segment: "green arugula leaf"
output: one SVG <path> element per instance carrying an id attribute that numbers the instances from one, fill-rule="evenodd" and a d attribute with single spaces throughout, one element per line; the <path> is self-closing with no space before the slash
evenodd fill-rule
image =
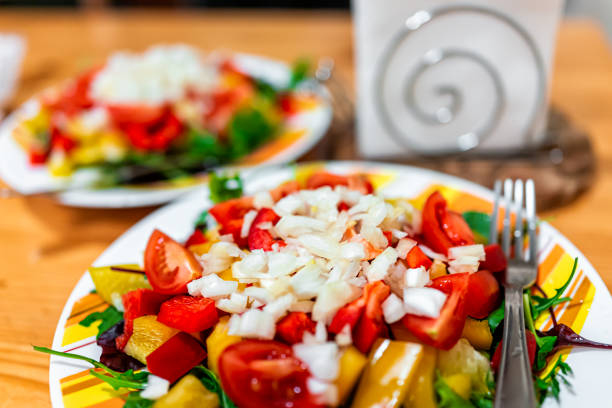
<path id="1" fill-rule="evenodd" d="M 572 270 L 567 280 L 560 288 L 556 289 L 556 292 L 554 296 L 547 298 L 532 295 L 531 298 L 533 302 L 532 307 L 532 311 L 533 319 L 536 320 L 542 312 L 549 308 L 561 303 L 571 300 L 569 297 L 560 297 L 570 284 L 575 274 L 577 268 L 578 262 L 578 258 L 575 258 Z"/>
<path id="2" fill-rule="evenodd" d="M 473 393 L 470 399 L 473 405 L 477 408 L 492 408 L 493 406 L 493 396 L 489 393 Z"/>
<path id="3" fill-rule="evenodd" d="M 474 406 L 471 402 L 466 400 L 462 398 L 452 390 L 444 380 L 438 373 L 436 381 L 434 383 L 434 389 L 437 396 L 438 404 L 438 408 L 474 408 Z"/>
<path id="4" fill-rule="evenodd" d="M 505 301 L 502 301 L 499 307 L 490 314 L 487 319 L 488 319 L 489 326 L 492 334 L 494 334 L 495 331 L 500 324 L 503 320 L 505 315 Z"/>
<path id="5" fill-rule="evenodd" d="M 571 389 L 571 385 L 568 379 L 568 377 L 573 375 L 573 372 L 568 364 L 562 361 L 562 356 L 559 356 L 550 372 L 543 378 L 535 377 L 535 384 L 539 402 L 541 403 L 549 396 L 553 396 L 558 403 L 559 397 L 562 382 L 567 387 Z"/>
<path id="6" fill-rule="evenodd" d="M 135 372 L 132 369 L 122 373 L 111 369 L 99 362 L 90 358 L 76 354 L 56 351 L 45 347 L 33 346 L 34 350 L 45 353 L 62 357 L 85 361 L 97 368 L 102 370 L 110 375 L 105 375 L 90 369 L 90 374 L 106 382 L 114 388 L 117 389 L 122 388 L 145 389 L 149 373 L 145 371 Z"/>
<path id="7" fill-rule="evenodd" d="M 128 396 L 125 400 L 125 405 L 124 403 L 123 408 L 149 408 L 153 406 L 155 402 L 154 400 L 151 400 L 141 397 L 139 391 L 135 391 L 128 394 Z"/>
<path id="8" fill-rule="evenodd" d="M 208 211 L 204 210 L 197 218 L 195 223 L 195 227 L 203 231 L 206 231 L 208 225 L 207 221 L 208 217 Z"/>
<path id="9" fill-rule="evenodd" d="M 542 370 L 546 365 L 546 360 L 547 356 L 551 353 L 555 345 L 557 340 L 557 336 L 547 336 L 541 337 L 536 335 L 535 337 L 538 348 L 537 351 L 535 363 L 535 370 L 538 371 Z"/>
<path id="10" fill-rule="evenodd" d="M 259 104 L 243 108 L 234 114 L 228 126 L 230 154 L 231 159 L 237 159 L 249 153 L 271 138 L 277 130 L 277 124 L 271 119 L 270 112 L 271 107 L 264 102 Z"/>
<path id="11" fill-rule="evenodd" d="M 292 69 L 291 76 L 288 88 L 292 89 L 296 88 L 298 84 L 305 80 L 307 78 L 311 68 L 311 63 L 309 59 L 305 58 L 300 58 L 293 63 Z"/>
<path id="12" fill-rule="evenodd" d="M 218 394 L 221 408 L 237 408 L 235 404 L 231 401 L 225 392 L 222 388 L 221 384 L 219 379 L 213 371 L 204 366 L 200 365 L 195 367 L 191 370 L 191 374 L 195 375 L 202 383 L 207 389 Z"/>
<path id="13" fill-rule="evenodd" d="M 472 231 L 476 234 L 479 241 L 479 243 L 486 244 L 488 243 L 488 239 L 490 228 L 491 222 L 491 218 L 489 214 L 481 212 L 471 211 L 467 211 L 462 214 L 463 217 Z"/>
<path id="14" fill-rule="evenodd" d="M 100 325 L 98 327 L 98 332 L 96 338 L 100 338 L 100 335 L 112 327 L 116 324 L 123 320 L 123 314 L 114 307 L 110 306 L 102 312 L 95 312 L 90 314 L 78 323 L 80 325 L 86 327 L 90 327 L 94 322 L 101 321 Z"/>
<path id="15" fill-rule="evenodd" d="M 232 176 L 228 175 L 220 175 L 216 173 L 211 173 L 209 182 L 210 198 L 213 203 L 218 203 L 226 201 L 233 198 L 241 197 L 243 192 L 243 184 L 238 172 Z"/>

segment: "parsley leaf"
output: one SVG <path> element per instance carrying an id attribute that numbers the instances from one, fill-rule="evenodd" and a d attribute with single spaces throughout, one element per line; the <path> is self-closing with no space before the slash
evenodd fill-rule
<path id="1" fill-rule="evenodd" d="M 499 307 L 491 313 L 488 317 L 488 321 L 491 331 L 492 335 L 503 320 L 505 315 L 505 301 L 502 301 Z"/>
<path id="2" fill-rule="evenodd" d="M 104 371 L 110 375 L 105 375 L 90 369 L 90 374 L 106 382 L 114 388 L 117 389 L 122 388 L 145 389 L 149 373 L 145 371 L 135 372 L 133 370 L 129 370 L 123 373 L 118 372 L 111 369 L 99 362 L 90 358 L 76 354 L 56 351 L 48 348 L 43 347 L 33 346 L 34 350 L 37 351 L 53 355 L 84 361 L 89 363 L 95 367 Z"/>
<path id="3" fill-rule="evenodd" d="M 263 103 L 258 106 L 251 106 L 243 108 L 236 112 L 230 121 L 228 126 L 229 140 L 229 146 L 231 150 L 231 159 L 237 159 L 249 153 L 271 138 L 277 130 L 277 125 L 273 120 L 271 108 L 268 104 Z"/>
<path id="4" fill-rule="evenodd" d="M 467 211 L 462 214 L 464 219 L 472 231 L 474 232 L 479 243 L 488 244 L 488 237 L 490 229 L 491 221 L 491 216 L 486 213 L 474 211 Z"/>
<path id="5" fill-rule="evenodd" d="M 110 306 L 102 312 L 95 312 L 90 314 L 78 323 L 80 325 L 86 327 L 90 327 L 94 322 L 101 321 L 100 325 L 98 327 L 98 332 L 96 338 L 100 338 L 100 335 L 112 327 L 116 324 L 123 320 L 123 313 L 119 312 L 115 307 Z"/>
<path id="6" fill-rule="evenodd" d="M 141 397 L 139 391 L 135 391 L 128 394 L 128 396 L 125 400 L 125 405 L 124 403 L 123 408 L 149 408 L 153 406 L 155 402 L 154 400 L 151 400 Z"/>
<path id="7" fill-rule="evenodd" d="M 300 58 L 293 63 L 292 69 L 291 76 L 288 88 L 293 90 L 296 86 L 307 78 L 311 67 L 311 63 L 309 59 L 305 58 Z"/>
<path id="8" fill-rule="evenodd" d="M 578 262 L 578 258 L 575 258 L 572 270 L 567 280 L 560 288 L 556 289 L 556 292 L 554 296 L 548 298 L 532 295 L 531 298 L 533 301 L 532 308 L 533 320 L 537 319 L 542 312 L 551 307 L 564 302 L 571 300 L 569 297 L 560 297 L 570 284 L 573 278 L 576 271 Z"/>
<path id="9" fill-rule="evenodd" d="M 228 175 L 219 175 L 213 172 L 210 177 L 209 186 L 210 194 L 210 198 L 213 203 L 218 203 L 242 196 L 243 190 L 243 184 L 240 177 L 237 173 L 232 176 Z M 200 221 L 202 216 L 201 215 L 198 221 Z"/>
<path id="10" fill-rule="evenodd" d="M 559 401 L 560 388 L 561 382 L 571 389 L 571 386 L 568 379 L 573 373 L 569 365 L 562 361 L 562 356 L 559 356 L 550 372 L 543 378 L 536 377 L 535 380 L 536 390 L 538 394 L 538 400 L 542 403 L 550 394 L 558 401 Z"/>
<path id="11" fill-rule="evenodd" d="M 218 394 L 221 408 L 237 408 L 236 406 L 229 398 L 222 388 L 221 384 L 219 379 L 213 371 L 204 366 L 200 365 L 195 367 L 191 370 L 191 374 L 195 375 L 202 383 L 207 389 Z"/>
<path id="12" fill-rule="evenodd" d="M 536 356 L 535 365 L 535 370 L 537 371 L 541 370 L 545 367 L 546 363 L 546 358 L 552 351 L 555 345 L 557 340 L 557 336 L 549 336 L 541 337 L 536 335 L 535 337 L 538 348 Z"/>

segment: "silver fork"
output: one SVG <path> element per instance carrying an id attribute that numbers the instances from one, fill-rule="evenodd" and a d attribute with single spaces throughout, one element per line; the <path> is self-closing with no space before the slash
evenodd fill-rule
<path id="1" fill-rule="evenodd" d="M 497 382 L 495 402 L 495 408 L 532 408 L 536 406 L 532 374 L 526 341 L 523 296 L 523 289 L 533 284 L 537 275 L 537 249 L 535 203 L 535 189 L 533 180 L 529 179 L 524 183 L 521 179 L 514 181 L 507 178 L 504 182 L 503 200 L 505 208 L 502 236 L 502 248 L 509 262 L 504 281 L 505 291 L 505 314 L 502 345 L 502 353 Z M 502 182 L 498 179 L 495 184 L 495 202 L 491 222 L 489 243 L 498 243 L 498 216 L 501 198 Z M 529 248 L 526 253 L 523 249 L 523 214 L 525 218 L 529 240 Z M 513 211 L 517 216 L 511 238 L 511 215 Z M 514 257 L 511 253 L 511 241 L 514 237 Z"/>

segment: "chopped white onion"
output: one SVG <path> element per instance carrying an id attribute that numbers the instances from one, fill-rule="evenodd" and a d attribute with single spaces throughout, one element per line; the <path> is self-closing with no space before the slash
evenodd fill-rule
<path id="1" fill-rule="evenodd" d="M 340 254 L 341 258 L 346 259 L 356 259 L 360 260 L 366 257 L 365 252 L 363 244 L 358 242 L 343 242 L 340 246 Z"/>
<path id="2" fill-rule="evenodd" d="M 250 286 L 244 289 L 243 294 L 250 298 L 258 301 L 262 304 L 266 304 L 271 301 L 271 296 L 268 290 L 264 288 L 255 286 Z"/>
<path id="3" fill-rule="evenodd" d="M 274 320 L 277 321 L 281 318 L 287 314 L 288 310 L 293 303 L 296 299 L 293 294 L 287 294 L 269 303 L 264 307 L 263 311 L 268 313 L 273 316 Z"/>
<path id="4" fill-rule="evenodd" d="M 275 212 L 281 216 L 287 215 L 291 214 L 302 213 L 306 210 L 304 201 L 300 194 L 291 194 L 277 201 L 274 207 Z"/>
<path id="5" fill-rule="evenodd" d="M 392 292 L 382 304 L 383 313 L 385 320 L 388 324 L 394 323 L 400 320 L 406 313 L 404 309 L 404 305 L 402 301 L 398 296 L 393 293 Z"/>
<path id="6" fill-rule="evenodd" d="M 334 384 L 326 381 L 320 380 L 315 377 L 309 377 L 306 382 L 307 390 L 308 388 L 309 393 L 316 397 L 316 403 L 326 406 L 337 406 L 339 402 L 338 400 L 339 398 L 337 386 Z"/>
<path id="7" fill-rule="evenodd" d="M 452 260 L 448 263 L 449 267 L 448 269 L 450 273 L 474 273 L 478 271 L 479 267 L 479 259 L 474 256 L 460 256 L 462 257 Z"/>
<path id="8" fill-rule="evenodd" d="M 398 256 L 398 252 L 392 247 L 388 247 L 371 262 L 370 266 L 366 272 L 366 276 L 369 282 L 377 281 L 384 279 L 388 272 L 390 267 L 397 261 Z"/>
<path id="9" fill-rule="evenodd" d="M 313 254 L 327 259 L 331 259 L 340 256 L 340 247 L 337 241 L 335 241 L 325 235 L 305 234 L 297 238 L 299 243 Z"/>
<path id="10" fill-rule="evenodd" d="M 254 283 L 259 278 L 266 277 L 265 273 L 267 266 L 267 257 L 266 253 L 260 250 L 256 250 L 247 255 L 245 258 L 238 262 L 233 263 L 232 268 L 232 274 L 234 278 L 238 279 L 242 282 L 249 283 Z"/>
<path id="11" fill-rule="evenodd" d="M 324 232 L 329 224 L 318 219 L 304 216 L 290 215 L 284 215 L 275 226 L 276 231 L 282 236 L 287 237 L 299 237 L 305 234 L 320 232 Z"/>
<path id="12" fill-rule="evenodd" d="M 241 315 L 233 315 L 229 323 L 228 334 L 249 338 L 268 339 L 273 339 L 275 334 L 275 322 L 273 316 L 266 312 L 258 309 L 250 309 Z"/>
<path id="13" fill-rule="evenodd" d="M 420 243 L 419 247 L 427 257 L 434 259 L 437 259 L 443 261 L 448 261 L 448 258 L 443 254 L 438 253 L 434 251 L 428 247 Z"/>
<path id="14" fill-rule="evenodd" d="M 296 312 L 311 313 L 313 309 L 314 303 L 313 301 L 309 300 L 302 300 L 294 302 L 290 307 L 289 310 L 291 312 Z"/>
<path id="15" fill-rule="evenodd" d="M 368 222 L 363 222 L 359 233 L 363 238 L 369 242 L 376 248 L 380 249 L 388 247 L 388 242 L 387 238 L 383 233 L 381 229 Z"/>
<path id="16" fill-rule="evenodd" d="M 476 257 L 480 261 L 485 260 L 485 255 L 484 246 L 481 244 L 470 245 L 460 246 L 449 248 L 448 253 L 448 259 L 458 259 L 465 256 Z"/>
<path id="17" fill-rule="evenodd" d="M 405 287 L 409 288 L 411 287 L 415 288 L 422 287 L 426 286 L 430 281 L 430 277 L 428 271 L 422 266 L 418 268 L 411 268 L 406 270 L 405 275 Z"/>
<path id="18" fill-rule="evenodd" d="M 247 306 L 248 297 L 242 294 L 238 293 L 232 293 L 228 299 L 220 299 L 216 301 L 216 307 L 221 310 L 228 313 L 237 314 L 242 313 L 246 310 Z"/>
<path id="19" fill-rule="evenodd" d="M 325 323 L 323 321 L 319 321 L 316 326 L 315 333 L 315 338 L 318 342 L 323 343 L 327 341 L 328 337 L 328 336 Z"/>
<path id="20" fill-rule="evenodd" d="M 290 284 L 297 297 L 302 300 L 316 297 L 325 282 L 325 278 L 322 276 L 323 270 L 318 264 L 312 263 L 305 266 L 290 278 Z"/>
<path id="21" fill-rule="evenodd" d="M 248 235 L 252 224 L 254 220 L 257 215 L 257 211 L 253 210 L 250 210 L 250 211 L 246 213 L 243 219 L 243 223 L 240 234 L 241 238 L 246 238 Z"/>
<path id="22" fill-rule="evenodd" d="M 408 288 L 404 289 L 404 309 L 406 313 L 433 318 L 438 318 L 440 311 L 446 300 L 446 295 L 442 292 L 433 288 L 425 287 L 423 288 Z"/>
<path id="23" fill-rule="evenodd" d="M 351 326 L 347 323 L 341 330 L 337 335 L 336 333 L 335 339 L 336 343 L 341 347 L 348 346 L 352 344 L 352 339 Z"/>
<path id="24" fill-rule="evenodd" d="M 201 296 L 216 299 L 230 295 L 237 290 L 238 282 L 234 281 L 226 281 L 220 278 L 218 275 L 213 274 L 204 276 L 203 277 L 192 281 L 187 284 L 188 293 L 192 296 Z"/>
<path id="25" fill-rule="evenodd" d="M 268 272 L 271 277 L 276 277 L 284 275 L 288 275 L 294 272 L 298 267 L 298 260 L 294 253 L 286 252 L 274 252 L 268 254 Z"/>
<path id="26" fill-rule="evenodd" d="M 331 322 L 332 318 L 339 309 L 346 304 L 355 299 L 361 294 L 361 289 L 351 285 L 344 281 L 335 281 L 333 282 L 328 282 L 322 287 L 313 307 L 312 318 L 316 321 L 323 321 L 327 324 Z"/>
<path id="27" fill-rule="evenodd" d="M 338 345 L 334 342 L 327 342 L 318 344 L 310 344 L 298 343 L 293 346 L 294 355 L 307 366 L 311 374 L 315 377 L 322 380 L 332 381 L 337 378 L 339 371 L 339 354 Z"/>
<path id="28" fill-rule="evenodd" d="M 146 388 L 140 392 L 140 396 L 147 399 L 152 400 L 156 400 L 167 394 L 170 386 L 170 382 L 165 379 L 152 374 L 148 374 Z"/>
<path id="29" fill-rule="evenodd" d="M 232 242 L 219 241 L 213 244 L 207 253 L 203 254 L 200 258 L 203 268 L 203 273 L 206 274 L 218 273 L 230 268 L 236 259 L 244 256 L 243 252 L 237 245 Z"/>
<path id="30" fill-rule="evenodd" d="M 405 259 L 407 255 L 413 247 L 417 245 L 417 243 L 415 240 L 408 238 L 404 238 L 400 239 L 396 247 L 398 254 L 400 258 Z"/>
<path id="31" fill-rule="evenodd" d="M 397 229 L 391 229 L 391 230 L 393 237 L 394 237 L 399 240 L 403 239 L 409 235 L 405 232 Z"/>
<path id="32" fill-rule="evenodd" d="M 274 202 L 269 192 L 267 191 L 262 191 L 264 192 L 259 192 L 254 195 L 253 204 L 253 205 L 256 209 L 267 208 L 273 208 L 274 206 Z"/>

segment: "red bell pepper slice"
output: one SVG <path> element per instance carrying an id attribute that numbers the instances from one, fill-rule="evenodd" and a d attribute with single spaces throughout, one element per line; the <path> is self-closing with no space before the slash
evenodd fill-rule
<path id="1" fill-rule="evenodd" d="M 89 88 L 96 74 L 100 71 L 101 67 L 96 67 L 84 73 L 66 85 L 59 94 L 55 95 L 50 98 L 43 98 L 43 105 L 55 112 L 63 112 L 68 116 L 72 116 L 80 112 L 93 106 L 93 101 L 89 95 Z"/>
<path id="2" fill-rule="evenodd" d="M 473 234 L 469 227 L 461 215 L 448 210 L 446 201 L 439 191 L 435 191 L 428 198 L 425 203 L 422 213 L 422 233 L 428 246 L 437 252 L 446 255 L 449 248 L 457 246 L 475 244 Z"/>
<path id="3" fill-rule="evenodd" d="M 201 363 L 207 355 L 204 349 L 196 339 L 187 333 L 179 332 L 164 343 L 150 354 L 146 358 L 147 367 L 150 372 L 173 383 L 195 366 Z"/>
<path id="4" fill-rule="evenodd" d="M 424 253 L 418 246 L 414 246 L 408 253 L 406 257 L 407 265 L 408 263 L 409 268 L 418 268 L 422 266 L 427 270 L 431 267 L 433 263 L 430 258 L 427 257 Z"/>
<path id="5" fill-rule="evenodd" d="M 69 152 L 76 147 L 77 143 L 71 138 L 67 135 L 63 133 L 54 126 L 51 133 L 51 142 L 52 150 L 59 150 L 65 152 Z"/>
<path id="6" fill-rule="evenodd" d="M 29 150 L 28 154 L 29 162 L 31 165 L 37 165 L 44 164 L 47 160 L 49 152 L 47 151 L 42 151 L 36 148 L 31 147 Z"/>
<path id="7" fill-rule="evenodd" d="M 187 248 L 191 246 L 198 245 L 205 243 L 208 241 L 206 237 L 202 231 L 198 228 L 196 228 L 192 234 L 187 240 L 184 245 Z"/>
<path id="8" fill-rule="evenodd" d="M 276 202 L 283 198 L 296 192 L 300 190 L 300 184 L 295 180 L 290 180 L 281 184 L 277 187 L 271 190 L 270 189 L 270 194 L 273 200 Z"/>
<path id="9" fill-rule="evenodd" d="M 241 198 L 232 199 L 215 205 L 209 210 L 209 214 L 213 216 L 220 226 L 220 233 L 223 235 L 228 234 L 232 235 L 236 244 L 243 248 L 248 246 L 247 239 L 241 237 L 241 233 L 244 215 L 249 211 L 253 209 L 253 197 L 239 197 Z"/>
<path id="10" fill-rule="evenodd" d="M 501 248 L 498 244 L 492 244 L 485 246 L 485 260 L 480 262 L 479 269 L 487 270 L 494 273 L 504 271 L 507 267 L 507 260 Z"/>
<path id="11" fill-rule="evenodd" d="M 301 343 L 305 332 L 315 333 L 316 324 L 305 312 L 291 312 L 277 323 L 276 332 L 278 337 L 285 342 L 291 344 Z"/>
<path id="12" fill-rule="evenodd" d="M 266 208 L 261 208 L 252 223 L 248 236 L 248 245 L 250 250 L 262 249 L 265 251 L 272 251 L 274 243 L 280 246 L 286 246 L 285 242 L 279 239 L 275 239 L 268 230 L 261 229 L 259 226 L 264 223 L 271 222 L 274 226 L 281 218 L 272 209 Z"/>
<path id="13" fill-rule="evenodd" d="M 470 275 L 469 280 L 468 294 L 466 298 L 466 311 L 467 315 L 477 319 L 484 319 L 499 305 L 500 297 L 500 288 L 497 280 L 492 273 L 486 270 L 481 270 Z"/>
<path id="14" fill-rule="evenodd" d="M 147 315 L 154 315 L 158 314 L 162 303 L 169 299 L 170 296 L 161 294 L 149 289 L 139 289 L 125 293 L 122 297 L 122 301 L 124 308 L 124 333 L 116 338 L 116 345 L 119 350 L 123 350 L 133 332 L 133 322 L 136 318 Z"/>
<path id="15" fill-rule="evenodd" d="M 306 189 L 317 189 L 324 186 L 336 187 L 337 186 L 345 186 L 350 189 L 362 192 L 364 194 L 371 194 L 374 190 L 373 186 L 366 176 L 361 174 L 355 174 L 347 176 L 334 174 L 324 171 L 320 171 L 313 174 L 306 180 Z"/>
<path id="16" fill-rule="evenodd" d="M 536 339 L 534 335 L 530 330 L 526 330 L 526 340 L 530 365 L 533 366 L 535 360 L 537 344 Z M 501 363 L 501 354 L 503 347 L 503 339 L 496 348 L 491 361 L 491 369 L 495 372 L 497 372 Z"/>
<path id="17" fill-rule="evenodd" d="M 161 305 L 157 320 L 165 325 L 190 333 L 194 333 L 206 330 L 216 324 L 218 320 L 218 315 L 214 300 L 209 298 L 181 295 L 168 300 Z"/>
<path id="18" fill-rule="evenodd" d="M 182 134 L 183 128 L 182 122 L 169 110 L 167 114 L 158 122 L 152 124 L 128 123 L 121 127 L 126 134 L 130 142 L 135 148 L 147 151 L 153 150 L 158 151 L 163 151 L 167 150 L 171 143 L 175 140 Z"/>
<path id="19" fill-rule="evenodd" d="M 356 347 L 362 352 L 367 353 L 376 339 L 384 334 L 386 326 L 383 320 L 382 304 L 390 293 L 390 288 L 382 281 L 370 282 L 365 286 L 363 294 L 357 299 L 341 308 L 334 317 L 328 329 L 329 332 L 337 334 L 348 324 L 353 334 L 353 341 Z"/>
<path id="20" fill-rule="evenodd" d="M 467 295 L 469 282 L 469 274 L 464 273 L 441 276 L 435 279 L 428 286 L 443 291 L 448 297 L 437 318 L 433 318 L 408 314 L 401 320 L 404 326 L 423 342 L 434 347 L 447 350 L 453 347 L 461 336 L 466 318 L 466 304 L 465 299 Z"/>

